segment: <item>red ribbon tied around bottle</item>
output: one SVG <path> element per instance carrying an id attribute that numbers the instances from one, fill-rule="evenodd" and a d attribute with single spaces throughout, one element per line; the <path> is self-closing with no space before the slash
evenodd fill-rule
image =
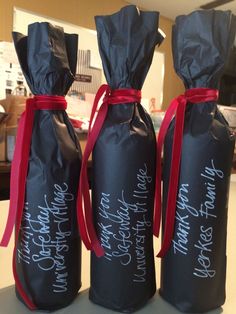
<path id="1" fill-rule="evenodd" d="M 26 100 L 26 109 L 22 114 L 19 122 L 15 147 L 13 159 L 11 166 L 10 189 L 10 203 L 7 221 L 4 233 L 0 245 L 6 247 L 10 240 L 15 225 L 15 244 L 18 239 L 25 202 L 25 195 L 26 181 L 28 170 L 30 151 L 32 132 L 33 131 L 34 115 L 36 110 L 65 110 L 67 106 L 64 96 L 40 96 L 34 96 L 34 97 Z M 32 310 L 36 309 L 35 305 L 25 292 L 16 272 L 16 245 L 13 252 L 13 273 L 17 289 L 21 297 L 28 307 Z"/>
<path id="2" fill-rule="evenodd" d="M 81 238 L 87 249 L 93 251 L 99 258 L 105 254 L 104 250 L 99 241 L 93 223 L 93 216 L 89 190 L 89 186 L 87 172 L 87 163 L 103 125 L 110 105 L 133 103 L 140 103 L 141 99 L 141 91 L 134 89 L 118 89 L 112 90 L 108 85 L 104 84 L 99 89 L 95 97 L 90 118 L 89 130 L 88 134 L 87 143 L 83 155 L 77 201 L 77 216 L 80 233 Z M 98 109 L 99 102 L 104 94 L 104 97 L 100 108 Z M 97 109 L 98 111 L 96 118 L 95 116 Z"/>
<path id="3" fill-rule="evenodd" d="M 156 178 L 155 197 L 154 220 L 153 232 L 155 236 L 159 236 L 162 212 L 161 177 L 162 179 L 162 163 L 161 159 L 163 146 L 168 129 L 173 117 L 175 116 L 174 135 L 173 139 L 172 154 L 170 170 L 168 191 L 163 239 L 161 248 L 157 256 L 160 257 L 164 257 L 170 247 L 174 232 L 177 196 L 178 192 L 178 184 L 180 167 L 182 144 L 184 125 L 185 113 L 186 107 L 188 103 L 194 104 L 208 102 L 215 102 L 218 98 L 218 90 L 207 88 L 193 88 L 185 91 L 185 94 L 181 95 L 173 100 L 167 110 L 159 131 L 157 142 L 157 157 Z"/>

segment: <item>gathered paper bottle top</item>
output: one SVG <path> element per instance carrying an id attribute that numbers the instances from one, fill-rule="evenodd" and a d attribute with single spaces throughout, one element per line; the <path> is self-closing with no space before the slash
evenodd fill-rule
<path id="1" fill-rule="evenodd" d="M 95 19 L 98 36 L 98 42 L 100 53 L 107 82 L 112 89 L 123 88 L 128 88 L 141 89 L 152 61 L 153 53 L 156 45 L 160 45 L 164 38 L 158 28 L 159 12 L 151 12 L 139 11 L 134 4 L 121 9 L 120 11 L 114 14 L 106 16 L 96 16 Z"/>
<path id="2" fill-rule="evenodd" d="M 16 32 L 13 32 L 13 38 L 22 70 L 29 86 L 33 94 L 38 95 L 54 95 L 65 96 L 74 80 L 76 69 L 77 53 L 77 49 L 70 49 L 70 47 L 77 47 L 78 43 L 78 36 L 74 34 L 65 34 L 63 28 L 51 25 L 50 23 L 44 22 L 42 23 L 34 23 L 28 26 L 28 35 L 26 36 Z"/>
<path id="3" fill-rule="evenodd" d="M 230 48 L 230 43 L 235 35 L 236 21 L 231 12 L 227 11 L 208 10 L 206 11 L 199 10 L 191 13 L 192 14 L 178 16 L 173 27 L 172 45 L 174 65 L 176 72 L 184 82 L 186 88 L 205 87 L 217 88 L 218 86 L 220 76 L 222 73 L 225 62 L 229 56 Z"/>

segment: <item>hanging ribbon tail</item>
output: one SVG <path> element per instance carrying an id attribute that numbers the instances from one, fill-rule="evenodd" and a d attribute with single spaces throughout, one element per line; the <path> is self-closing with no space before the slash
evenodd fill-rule
<path id="1" fill-rule="evenodd" d="M 93 215 L 90 196 L 89 191 L 89 187 L 87 174 L 87 170 L 86 170 L 83 187 L 84 204 L 85 214 L 89 234 L 91 242 L 92 248 L 92 249 L 96 255 L 96 256 L 100 257 L 104 255 L 105 253 L 104 249 L 102 248 L 98 239 L 97 236 L 94 226 L 93 219 Z M 107 115 L 108 108 L 108 104 L 104 102 L 99 110 L 99 111 L 93 126 L 90 133 L 84 153 L 84 158 L 87 162 L 90 155 L 95 145 L 97 139 L 99 135 Z"/>
<path id="2" fill-rule="evenodd" d="M 177 99 L 174 99 L 171 103 L 167 110 L 162 123 L 158 134 L 157 145 L 157 158 L 156 173 L 155 194 L 155 201 L 153 225 L 153 234 L 157 237 L 159 237 L 161 221 L 162 211 L 161 191 L 162 171 L 162 153 L 164 142 L 168 129 L 173 117 L 175 114 L 178 103 Z"/>
<path id="3" fill-rule="evenodd" d="M 15 224 L 16 222 L 16 239 L 17 239 L 20 227 L 24 205 L 25 197 L 25 192 L 26 180 L 28 168 L 28 162 L 30 151 L 31 138 L 32 134 L 34 118 L 34 107 L 37 103 L 37 109 L 44 110 L 66 110 L 66 102 L 63 96 L 36 96 L 32 99 L 28 99 L 26 103 L 26 111 L 22 115 L 18 127 L 17 137 L 15 149 L 11 169 L 10 200 L 10 204 L 7 223 L 2 240 L 0 246 L 7 246 L 9 242 Z M 23 296 L 21 297 L 25 300 Z"/>
<path id="4" fill-rule="evenodd" d="M 34 114 L 31 108 L 30 104 L 33 100 L 29 99 L 26 104 L 26 111 L 22 115 L 20 119 L 17 134 L 16 142 L 13 159 L 11 167 L 10 190 L 10 202 L 8 216 L 6 225 L 3 236 L 1 241 L 0 246 L 7 246 L 10 240 L 13 230 L 15 223 L 20 224 L 17 218 L 21 218 L 19 216 L 20 209 L 24 207 L 25 185 L 27 172 L 28 168 L 28 159 L 30 147 L 30 143 L 33 124 L 33 118 Z M 20 226 L 16 225 L 16 229 Z M 27 122 L 27 128 L 26 125 L 26 120 Z"/>
<path id="5" fill-rule="evenodd" d="M 86 163 L 82 160 L 81 171 L 80 176 L 78 193 L 77 200 L 77 222 L 79 227 L 81 240 L 82 240 L 87 250 L 91 250 L 92 248 L 90 240 L 88 234 L 84 216 L 83 205 L 83 194 L 82 187 L 84 183 L 84 178 L 85 174 L 87 171 Z"/>
<path id="6" fill-rule="evenodd" d="M 174 232 L 176 209 L 176 205 L 178 194 L 179 177 L 181 160 L 181 156 L 183 136 L 185 113 L 187 103 L 196 104 L 194 103 L 212 102 L 217 100 L 218 96 L 218 90 L 206 88 L 195 88 L 186 90 L 185 94 L 180 96 L 172 101 L 172 102 L 166 113 L 165 117 L 161 126 L 157 144 L 157 155 L 156 186 L 156 199 L 154 215 L 154 234 L 159 235 L 161 216 L 161 168 L 161 154 L 165 138 L 170 122 L 176 110 L 175 119 L 174 134 L 172 150 L 172 155 L 169 179 L 167 200 L 165 216 L 163 239 L 161 248 L 157 256 L 160 257 L 164 257 L 170 247 Z"/>
<path id="7" fill-rule="evenodd" d="M 23 141 L 23 130 L 25 127 L 25 112 L 23 112 L 20 119 L 18 129 L 14 154 L 14 157 L 11 166 L 10 189 L 10 204 L 9 208 L 7 221 L 5 229 L 0 244 L 0 246 L 7 247 L 9 243 L 15 224 L 16 220 L 18 200 L 19 191 L 18 189 L 19 183 L 18 185 L 19 173 L 21 168 L 20 163 L 20 158 L 16 158 L 21 154 L 20 149 L 21 148 Z"/>
<path id="8" fill-rule="evenodd" d="M 32 132 L 33 131 L 34 115 L 35 109 L 44 110 L 66 110 L 66 103 L 64 97 L 60 96 L 36 96 L 33 98 L 26 100 L 26 110 L 22 115 L 19 122 L 15 147 L 11 170 L 10 193 L 10 203 L 8 217 L 2 240 L 0 245 L 7 246 L 12 234 L 15 225 L 15 243 L 17 243 L 25 202 L 25 191 L 30 151 Z M 13 272 L 17 290 L 24 303 L 32 310 L 36 310 L 36 307 L 25 292 L 17 273 L 16 268 L 16 245 L 13 252 Z"/>
<path id="9" fill-rule="evenodd" d="M 111 91 L 110 87 L 106 84 L 102 84 L 104 85 L 101 85 L 96 94 L 95 97 L 90 117 L 89 125 L 88 136 L 90 133 L 96 112 L 97 111 L 99 102 L 103 95 L 104 93 L 106 97 Z"/>
<path id="10" fill-rule="evenodd" d="M 88 133 L 87 144 L 84 152 L 80 177 L 77 202 L 77 217 L 81 238 L 88 250 L 93 250 L 97 257 L 103 256 L 105 252 L 101 245 L 97 236 L 93 221 L 93 215 L 89 190 L 87 171 L 87 164 L 89 157 L 92 152 L 105 120 L 107 115 L 108 105 L 116 104 L 140 102 L 141 96 L 141 91 L 132 89 L 123 89 L 111 90 L 108 85 L 102 85 L 99 89 L 95 97 L 90 119 L 89 131 Z M 103 102 L 96 117 L 95 116 L 100 99 L 104 94 Z M 84 209 L 82 208 L 84 203 Z"/>
<path id="11" fill-rule="evenodd" d="M 19 123 L 16 142 L 12 164 L 11 170 L 10 193 L 10 204 L 8 218 L 3 238 L 3 242 L 6 246 L 10 239 L 14 226 L 15 224 L 15 236 L 16 242 L 18 238 L 23 211 L 25 198 L 25 190 L 26 180 L 28 168 L 28 162 L 30 150 L 31 138 L 33 126 L 34 117 L 34 113 L 33 104 L 34 100 L 30 99 L 26 101 L 26 110 L 22 115 Z M 16 270 L 16 246 L 13 252 L 13 272 L 17 290 L 21 297 L 24 301 L 27 306 L 32 310 L 36 309 L 36 307 L 29 298 L 25 292 L 18 277 Z"/>
<path id="12" fill-rule="evenodd" d="M 166 211 L 165 224 L 163 239 L 162 247 L 157 256 L 159 257 L 163 257 L 169 249 L 172 239 L 174 231 L 175 221 L 176 204 L 178 189 L 179 171 L 180 167 L 182 144 L 183 135 L 185 112 L 187 100 L 183 97 L 182 99 L 179 98 L 176 112 L 175 123 L 174 135 L 172 151 L 172 155 L 169 184 L 167 202 L 167 206 L 168 210 Z"/>
<path id="13" fill-rule="evenodd" d="M 91 202 L 90 197 L 88 180 L 87 171 L 87 165 L 90 154 L 91 154 L 104 122 L 107 114 L 108 104 L 104 101 L 99 110 L 95 121 L 93 121 L 96 113 L 99 102 L 105 92 L 105 97 L 110 93 L 110 89 L 108 85 L 102 85 L 99 89 L 95 97 L 91 115 L 90 119 L 89 130 L 87 141 L 83 157 L 80 178 L 78 193 L 77 204 L 77 216 L 80 233 L 81 238 L 85 246 L 88 250 L 93 250 L 97 257 L 102 257 L 105 253 L 104 249 L 101 246 L 96 233 L 93 222 L 93 216 Z M 82 208 L 84 203 L 84 209 Z"/>

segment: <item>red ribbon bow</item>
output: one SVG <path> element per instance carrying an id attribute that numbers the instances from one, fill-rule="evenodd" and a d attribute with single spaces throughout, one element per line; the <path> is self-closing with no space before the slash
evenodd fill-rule
<path id="1" fill-rule="evenodd" d="M 164 256 L 170 247 L 174 231 L 176 207 L 177 196 L 180 165 L 183 133 L 185 112 L 187 103 L 193 103 L 191 104 L 199 103 L 216 101 L 218 97 L 218 90 L 206 88 L 195 88 L 186 90 L 185 94 L 173 99 L 168 109 L 167 110 L 159 131 L 157 142 L 157 156 L 156 179 L 155 201 L 154 218 L 154 225 L 153 232 L 158 238 L 160 229 L 162 207 L 161 196 L 161 178 L 162 174 L 161 157 L 165 137 L 173 117 L 175 114 L 175 122 L 171 165 L 170 172 L 166 211 L 164 232 L 162 246 L 157 256 L 162 257 Z"/>
<path id="2" fill-rule="evenodd" d="M 25 190 L 30 150 L 31 141 L 34 119 L 34 114 L 36 110 L 65 110 L 67 105 L 64 96 L 36 96 L 33 98 L 27 99 L 26 104 L 26 108 L 21 117 L 19 122 L 13 160 L 11 167 L 10 190 L 10 203 L 7 222 L 3 236 L 0 245 L 6 247 L 10 240 L 15 225 L 15 243 L 18 239 L 20 228 L 25 200 Z M 16 245 L 13 254 L 13 273 L 17 289 L 21 297 L 31 310 L 35 310 L 37 308 L 25 292 L 16 272 Z"/>
<path id="3" fill-rule="evenodd" d="M 103 256 L 104 254 L 104 250 L 101 246 L 96 233 L 93 222 L 93 216 L 90 197 L 87 170 L 87 162 L 96 142 L 106 117 L 109 105 L 131 103 L 140 103 L 141 97 L 141 91 L 133 89 L 120 89 L 112 90 L 109 86 L 104 84 L 99 89 L 95 97 L 95 98 L 91 114 L 87 142 L 84 152 L 82 162 L 77 201 L 77 216 L 81 239 L 88 250 L 93 250 L 98 257 Z M 99 101 L 105 92 L 102 104 L 95 119 L 95 114 L 97 110 Z M 84 211 L 83 208 L 83 202 L 84 204 Z"/>

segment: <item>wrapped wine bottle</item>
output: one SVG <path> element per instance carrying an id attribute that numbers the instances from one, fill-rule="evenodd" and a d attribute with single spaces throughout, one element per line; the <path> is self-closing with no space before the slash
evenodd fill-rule
<path id="1" fill-rule="evenodd" d="M 158 255 L 163 258 L 161 264 L 161 282 L 160 293 L 162 297 L 183 312 L 202 313 L 219 307 L 225 302 L 226 246 L 228 198 L 231 168 L 235 142 L 234 135 L 230 130 L 226 121 L 217 108 L 218 87 L 221 74 L 233 43 L 235 32 L 235 20 L 230 11 L 210 11 L 196 11 L 188 15 L 177 17 L 173 29 L 173 54 L 175 70 L 184 82 L 186 89 L 185 93 L 172 101 L 168 109 L 160 129 L 158 138 L 157 190 L 157 198 L 155 214 L 154 232 L 157 236 L 159 231 L 161 204 L 161 151 L 164 143 L 163 180 L 163 240 L 162 247 Z"/>
<path id="2" fill-rule="evenodd" d="M 6 247 L 15 224 L 15 244 L 13 260 L 13 269 L 17 296 L 32 310 L 43 310 L 52 311 L 68 305 L 76 296 L 81 284 L 80 274 L 81 244 L 76 221 L 76 208 L 77 188 L 76 183 L 79 177 L 81 164 L 81 150 L 77 137 L 65 111 L 67 105 L 64 97 L 73 82 L 76 68 L 78 36 L 65 34 L 62 28 L 53 26 L 48 23 L 35 23 L 28 26 L 28 37 L 18 33 L 13 33 L 13 37 L 17 54 L 25 77 L 34 97 L 27 100 L 25 111 L 22 115 L 19 123 L 15 150 L 11 170 L 10 205 L 8 221 L 1 245 Z"/>
<path id="3" fill-rule="evenodd" d="M 82 163 L 78 215 L 82 239 L 87 247 L 93 250 L 91 258 L 91 285 L 89 293 L 90 299 L 95 303 L 111 309 L 123 312 L 133 312 L 145 304 L 154 294 L 156 290 L 152 234 L 155 179 L 155 167 L 156 157 L 155 134 L 150 117 L 141 105 L 141 89 L 152 61 L 155 46 L 162 42 L 163 37 L 158 30 L 159 12 L 141 12 L 134 6 L 129 6 L 110 16 L 99 16 L 95 18 L 98 35 L 98 42 L 104 70 L 108 85 L 102 86 L 97 93 L 91 116 L 89 136 Z M 91 210 L 88 190 L 86 186 L 86 163 L 91 150 L 93 163 L 92 184 L 92 208 Z M 99 99 L 105 92 L 105 96 L 96 118 L 94 119 Z M 83 214 L 82 200 L 84 198 L 85 212 Z"/>

